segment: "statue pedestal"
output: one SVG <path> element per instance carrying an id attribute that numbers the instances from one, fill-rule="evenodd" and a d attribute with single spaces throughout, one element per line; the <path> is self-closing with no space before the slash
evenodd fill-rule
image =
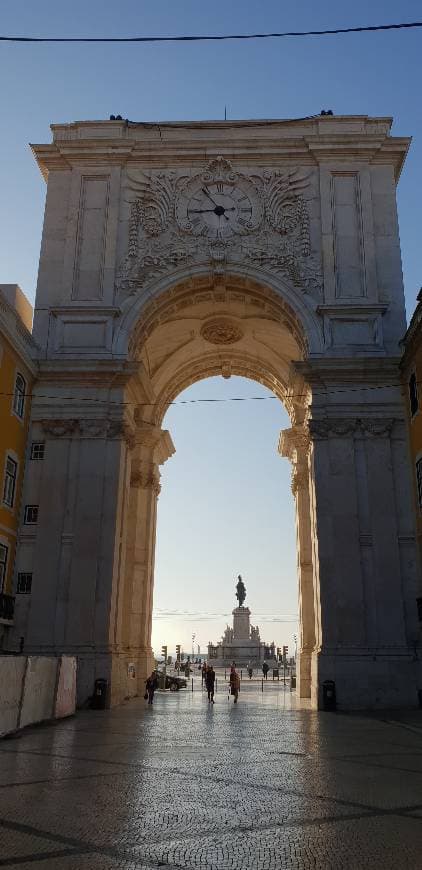
<path id="1" fill-rule="evenodd" d="M 250 641 L 250 612 L 249 608 L 241 606 L 233 610 L 233 638 L 235 641 L 240 640 Z"/>

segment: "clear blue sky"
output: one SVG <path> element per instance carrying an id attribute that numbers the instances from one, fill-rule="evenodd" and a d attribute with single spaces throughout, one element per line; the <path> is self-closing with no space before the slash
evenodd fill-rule
<path id="1" fill-rule="evenodd" d="M 412 312 L 420 283 L 420 192 L 422 188 L 422 106 L 420 98 L 422 34 L 421 30 L 292 40 L 164 45 L 0 45 L 0 79 L 2 86 L 3 134 L 1 143 L 0 282 L 18 282 L 31 299 L 34 295 L 45 189 L 26 143 L 50 141 L 49 123 L 91 118 L 107 118 L 111 112 L 137 121 L 223 118 L 226 104 L 229 118 L 282 118 L 308 116 L 328 107 L 338 114 L 393 115 L 395 133 L 415 137 L 399 187 L 398 201 L 408 313 Z M 225 613 L 231 609 L 233 578 L 238 571 L 244 572 L 251 608 L 261 613 L 273 609 L 276 614 L 295 613 L 293 506 L 289 488 L 287 463 L 274 454 L 278 429 L 288 423 L 276 401 L 220 406 L 194 405 L 171 409 L 166 420 L 179 450 L 164 470 L 160 509 L 155 607 L 170 611 L 184 609 L 195 615 L 175 626 L 173 616 L 155 621 L 154 643 L 181 641 L 188 648 L 193 630 L 201 644 L 222 633 L 224 616 L 209 624 L 203 620 L 207 612 Z M 63 4 L 46 0 L 31 4 L 24 0 L 2 5 L 0 28 L 3 34 L 36 35 L 159 35 L 317 29 L 422 19 L 421 3 L 414 0 L 381 0 L 345 2 L 303 0 L 295 4 L 235 0 L 205 4 L 190 0 L 147 3 L 124 0 L 116 3 L 93 0 Z M 258 394 L 262 388 L 234 380 L 198 383 L 192 390 L 192 396 Z M 270 625 L 264 633 L 281 643 L 292 630 L 286 626 L 277 634 Z"/>

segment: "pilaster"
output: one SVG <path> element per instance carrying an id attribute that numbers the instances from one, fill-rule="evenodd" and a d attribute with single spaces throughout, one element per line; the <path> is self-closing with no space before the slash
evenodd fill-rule
<path id="1" fill-rule="evenodd" d="M 292 492 L 295 498 L 296 515 L 297 566 L 299 586 L 299 609 L 300 639 L 297 666 L 297 692 L 299 697 L 308 699 L 311 695 L 311 656 L 315 646 L 315 616 L 312 541 L 309 484 L 309 462 L 308 458 L 310 442 L 309 436 L 304 425 L 297 425 L 280 433 L 279 448 L 280 455 L 289 458 L 292 464 Z"/>

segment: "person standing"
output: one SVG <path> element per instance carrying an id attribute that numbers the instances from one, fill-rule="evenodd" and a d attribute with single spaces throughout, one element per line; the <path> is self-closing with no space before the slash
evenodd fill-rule
<path id="1" fill-rule="evenodd" d="M 268 670 L 269 672 L 269 666 L 267 662 L 265 661 L 264 661 L 262 666 L 262 670 L 264 677 L 265 680 L 267 680 Z"/>
<path id="2" fill-rule="evenodd" d="M 155 671 L 153 671 L 146 681 L 145 686 L 146 684 L 146 692 L 145 694 L 148 699 L 148 705 L 153 705 L 153 699 L 155 691 L 158 687 L 158 683 L 157 676 Z"/>
<path id="3" fill-rule="evenodd" d="M 207 669 L 205 676 L 205 683 L 207 691 L 208 697 L 208 702 L 214 704 L 214 694 L 215 682 L 216 674 L 211 664 Z"/>
<path id="4" fill-rule="evenodd" d="M 236 670 L 234 663 L 231 668 L 230 677 L 230 689 L 231 693 L 234 697 L 234 703 L 237 703 L 240 686 L 240 679 L 239 675 Z"/>

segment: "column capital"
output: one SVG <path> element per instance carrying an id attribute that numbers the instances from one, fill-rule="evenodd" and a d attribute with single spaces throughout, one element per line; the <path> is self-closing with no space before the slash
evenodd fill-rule
<path id="1" fill-rule="evenodd" d="M 309 474 L 307 470 L 303 469 L 299 470 L 297 467 L 293 467 L 292 471 L 291 480 L 291 490 L 293 495 L 296 496 L 299 491 L 307 490 L 309 486 Z"/>
<path id="2" fill-rule="evenodd" d="M 145 449 L 150 453 L 154 461 L 160 464 L 164 464 L 175 452 L 175 448 L 170 434 L 168 430 L 162 430 L 159 426 L 143 421 L 137 424 L 134 436 L 135 446 L 141 450 Z"/>
<path id="3" fill-rule="evenodd" d="M 304 425 L 298 425 L 289 429 L 281 430 L 278 445 L 278 453 L 282 456 L 287 458 L 296 463 L 300 457 L 304 458 L 307 454 L 310 444 L 310 440 L 309 433 Z"/>
<path id="4" fill-rule="evenodd" d="M 139 461 L 132 470 L 130 481 L 131 487 L 145 489 L 151 489 L 154 494 L 158 497 L 161 491 L 160 478 L 160 473 L 157 464 L 153 462 Z"/>

